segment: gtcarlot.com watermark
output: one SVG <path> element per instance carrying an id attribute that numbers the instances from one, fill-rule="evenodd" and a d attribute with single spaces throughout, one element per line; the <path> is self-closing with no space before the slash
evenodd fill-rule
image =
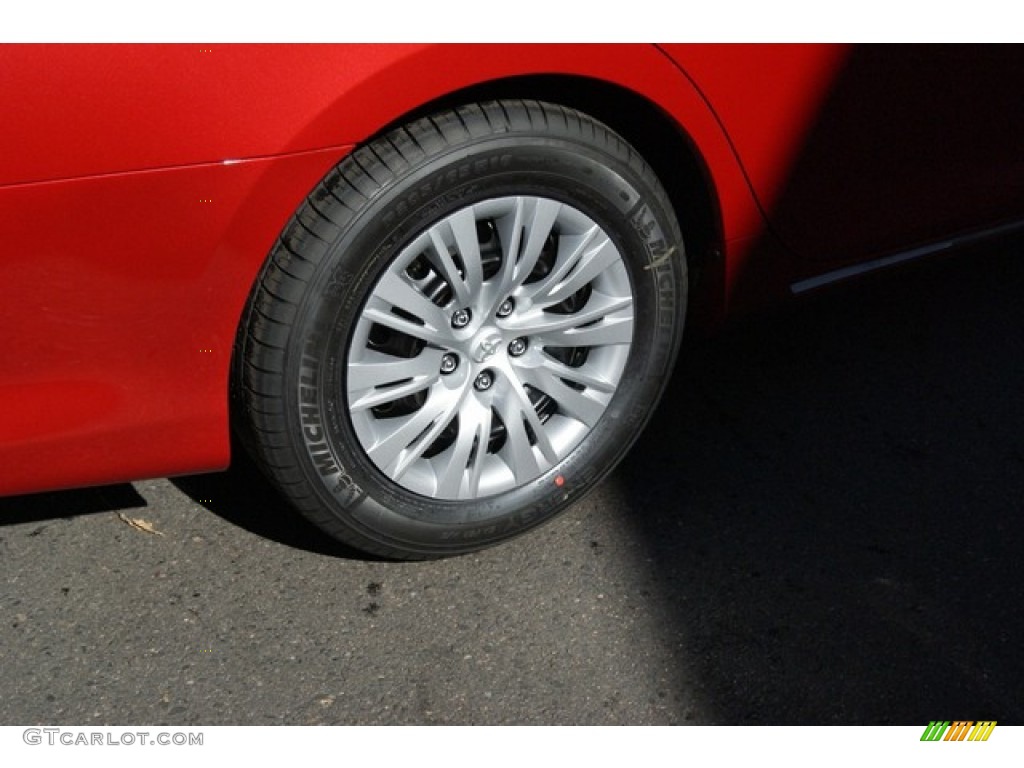
<path id="1" fill-rule="evenodd" d="M 203 732 L 177 732 L 123 731 L 119 732 L 107 731 L 89 731 L 49 727 L 45 728 L 28 728 L 23 731 L 22 738 L 27 745 L 70 746 L 203 746 Z"/>

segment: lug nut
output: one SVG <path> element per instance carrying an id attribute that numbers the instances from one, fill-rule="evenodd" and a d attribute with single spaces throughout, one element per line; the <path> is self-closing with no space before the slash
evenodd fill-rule
<path id="1" fill-rule="evenodd" d="M 483 391 L 488 389 L 492 386 L 493 382 L 492 374 L 488 371 L 482 371 L 476 378 L 474 382 L 474 387 L 479 391 Z"/>
<path id="2" fill-rule="evenodd" d="M 520 337 L 514 339 L 509 343 L 508 352 L 510 356 L 517 357 L 525 353 L 527 346 L 527 342 L 525 338 Z"/>
<path id="3" fill-rule="evenodd" d="M 458 366 L 458 357 L 452 353 L 446 353 L 441 357 L 440 372 L 443 374 L 449 374 L 455 371 Z"/>
<path id="4" fill-rule="evenodd" d="M 463 328 L 469 324 L 471 317 L 470 311 L 467 309 L 459 309 L 454 312 L 451 319 L 451 323 L 454 328 Z"/>
<path id="5" fill-rule="evenodd" d="M 496 311 L 497 317 L 502 318 L 509 316 L 512 312 L 515 306 L 513 298 L 508 298 L 500 304 Z"/>

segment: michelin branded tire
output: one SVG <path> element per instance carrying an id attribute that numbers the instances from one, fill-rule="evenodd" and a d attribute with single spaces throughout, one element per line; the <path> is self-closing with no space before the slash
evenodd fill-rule
<path id="1" fill-rule="evenodd" d="M 266 472 L 297 508 L 329 534 L 363 551 L 394 558 L 421 559 L 478 550 L 524 532 L 566 508 L 617 464 L 648 419 L 667 381 L 679 345 L 686 305 L 686 264 L 678 224 L 658 179 L 635 151 L 608 128 L 581 113 L 547 103 L 505 101 L 470 105 L 409 123 L 357 150 L 330 172 L 298 210 L 269 256 L 249 301 L 236 352 L 236 393 L 243 437 Z"/>

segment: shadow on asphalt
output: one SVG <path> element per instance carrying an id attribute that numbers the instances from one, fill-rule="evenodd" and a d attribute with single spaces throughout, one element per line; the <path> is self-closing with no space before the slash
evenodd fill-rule
<path id="1" fill-rule="evenodd" d="M 42 493 L 0 499 L 0 527 L 85 515 L 143 507 L 147 506 L 145 499 L 128 483 L 89 488 Z"/>
<path id="2" fill-rule="evenodd" d="M 1024 541 L 1024 245 L 919 266 L 825 293 L 769 319 L 751 320 L 712 339 L 688 343 L 679 369 L 652 423 L 615 476 L 632 501 L 628 513 L 646 542 L 662 592 L 662 625 L 677 635 L 687 664 L 724 724 L 925 724 L 933 719 L 984 719 L 1024 723 L 1023 592 Z"/>
<path id="3" fill-rule="evenodd" d="M 169 482 L 198 505 L 236 526 L 256 535 L 298 549 L 317 554 L 371 562 L 377 559 L 333 541 L 291 508 L 248 458 L 241 446 L 233 445 L 232 467 L 223 472 L 169 478 Z M 0 527 L 145 507 L 148 502 L 128 483 L 121 484 L 0 498 Z"/>
<path id="4" fill-rule="evenodd" d="M 280 495 L 249 458 L 241 445 L 232 444 L 232 466 L 226 472 L 170 478 L 171 483 L 196 503 L 231 523 L 254 534 L 294 548 L 317 554 L 356 560 L 373 561 L 378 559 L 347 547 L 327 536 L 293 509 Z"/>

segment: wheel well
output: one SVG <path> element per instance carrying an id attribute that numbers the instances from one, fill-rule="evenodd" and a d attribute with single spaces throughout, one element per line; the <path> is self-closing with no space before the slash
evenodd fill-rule
<path id="1" fill-rule="evenodd" d="M 655 104 L 630 90 L 598 80 L 569 76 L 545 75 L 519 77 L 485 83 L 448 94 L 400 117 L 381 130 L 379 135 L 411 120 L 470 102 L 498 99 L 531 99 L 547 101 L 584 112 L 606 124 L 628 141 L 652 167 L 667 192 L 683 231 L 691 275 L 691 287 L 699 286 L 703 275 L 716 263 L 715 255 L 720 252 L 721 230 L 718 205 L 712 182 L 702 157 L 685 130 Z"/>

